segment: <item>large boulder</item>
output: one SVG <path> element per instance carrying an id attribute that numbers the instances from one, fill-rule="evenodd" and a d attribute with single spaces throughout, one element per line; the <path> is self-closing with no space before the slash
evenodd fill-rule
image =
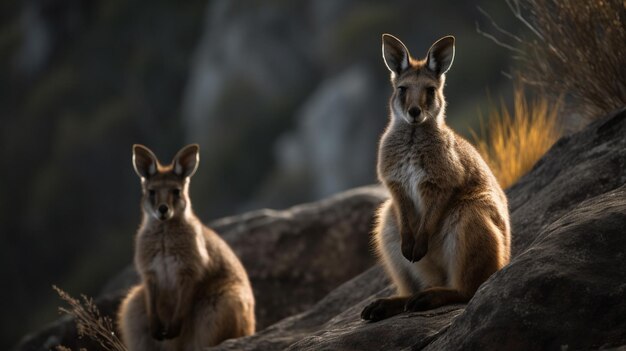
<path id="1" fill-rule="evenodd" d="M 513 258 L 510 264 L 486 281 L 467 305 L 453 305 L 418 313 L 406 313 L 375 323 L 360 321 L 360 310 L 375 298 L 394 294 L 381 268 L 375 267 L 341 286 L 308 311 L 280 322 L 250 337 L 225 342 L 214 349 L 219 350 L 391 350 L 446 350 L 450 349 L 493 350 L 592 349 L 626 345 L 626 234 L 626 110 L 622 110 L 590 126 L 582 132 L 563 138 L 539 161 L 532 171 L 506 192 L 509 196 L 513 233 Z"/>
<path id="2" fill-rule="evenodd" d="M 220 233 L 233 248 L 246 268 L 254 290 L 256 301 L 257 328 L 261 329 L 281 319 L 306 310 L 339 285 L 364 271 L 376 262 L 370 253 L 370 234 L 375 210 L 387 196 L 386 191 L 376 185 L 351 190 L 318 202 L 293 207 L 285 211 L 261 210 L 212 222 L 211 226 Z"/>

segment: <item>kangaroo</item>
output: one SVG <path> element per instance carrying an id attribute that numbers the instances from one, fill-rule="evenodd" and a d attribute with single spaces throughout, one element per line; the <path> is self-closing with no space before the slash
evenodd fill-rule
<path id="1" fill-rule="evenodd" d="M 188 191 L 191 176 L 195 173 L 199 162 L 199 146 L 195 144 L 185 147 L 178 152 L 170 165 L 163 166 L 149 149 L 141 145 L 133 145 L 133 162 L 135 171 L 141 179 L 143 194 L 141 202 L 143 217 L 135 242 L 135 264 L 142 283 L 132 288 L 120 306 L 118 321 L 123 341 L 130 351 L 147 350 L 196 350 L 218 344 L 224 340 L 253 334 L 255 329 L 254 298 L 246 271 L 236 256 L 225 242 L 212 230 L 202 224 L 192 210 Z"/>
<path id="2" fill-rule="evenodd" d="M 392 35 L 384 34 L 382 50 L 384 62 L 391 73 L 392 94 L 389 102 L 390 119 L 379 145 L 377 169 L 379 179 L 392 196 L 378 210 L 373 242 L 377 255 L 397 288 L 398 296 L 379 299 L 365 307 L 361 315 L 364 320 L 377 321 L 407 311 L 422 311 L 454 303 L 464 303 L 470 300 L 480 285 L 491 275 L 510 261 L 510 228 L 507 199 L 491 171 L 474 147 L 445 124 L 445 101 L 443 91 L 446 73 L 450 68 L 455 55 L 454 37 L 447 36 L 435 41 L 422 61 L 414 59 L 404 44 Z"/>

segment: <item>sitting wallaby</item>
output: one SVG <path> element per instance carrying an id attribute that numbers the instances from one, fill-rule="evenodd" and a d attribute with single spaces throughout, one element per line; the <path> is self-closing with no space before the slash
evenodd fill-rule
<path id="1" fill-rule="evenodd" d="M 135 242 L 135 265 L 141 278 L 141 284 L 132 288 L 120 307 L 118 319 L 123 341 L 130 351 L 148 350 L 196 350 L 218 344 L 224 340 L 253 334 L 255 329 L 254 298 L 246 271 L 228 245 L 213 231 L 202 224 L 192 211 L 189 195 L 190 178 L 196 170 L 199 162 L 199 148 L 196 144 L 187 146 L 179 151 L 170 165 L 163 166 L 149 149 L 141 145 L 133 145 L 133 162 L 136 173 L 140 176 L 143 191 L 142 206 L 143 218 Z"/>
<path id="2" fill-rule="evenodd" d="M 454 59 L 454 36 L 443 37 L 434 43 L 423 60 L 415 60 L 401 41 L 390 35 L 384 33 L 382 51 L 385 64 L 391 73 L 391 82 L 394 90 L 390 99 L 390 121 L 380 141 L 377 168 L 379 178 L 392 197 L 379 208 L 373 242 L 378 255 L 396 286 L 399 296 L 376 300 L 362 311 L 362 319 L 377 321 L 405 311 L 422 311 L 453 303 L 462 303 L 470 300 L 480 285 L 491 275 L 509 262 L 510 252 L 510 228 L 507 199 L 492 172 L 473 146 L 445 125 L 445 102 L 443 92 L 445 76 Z"/>

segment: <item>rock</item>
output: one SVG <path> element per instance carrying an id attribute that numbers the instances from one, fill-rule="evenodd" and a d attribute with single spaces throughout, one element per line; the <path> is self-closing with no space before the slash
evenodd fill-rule
<path id="1" fill-rule="evenodd" d="M 255 293 L 257 322 L 259 330 L 283 318 L 303 311 L 313 305 L 333 289 L 372 266 L 375 261 L 370 253 L 369 234 L 371 230 L 374 211 L 388 195 L 381 187 L 371 186 L 352 190 L 315 203 L 297 206 L 285 211 L 261 210 L 238 216 L 221 219 L 210 224 L 233 248 L 246 268 Z"/>
<path id="2" fill-rule="evenodd" d="M 338 288 L 309 311 L 282 321 L 251 337 L 227 341 L 214 350 L 362 350 L 367 349 L 403 350 L 436 350 L 459 349 L 503 350 L 582 349 L 614 347 L 626 344 L 626 243 L 626 184 L 626 110 L 622 110 L 576 134 L 561 139 L 537 164 L 534 169 L 507 192 L 510 199 L 514 243 L 513 258 L 510 264 L 483 284 L 469 304 L 448 306 L 426 312 L 402 314 L 376 323 L 363 322 L 359 316 L 361 309 L 376 297 L 392 295 L 392 289 L 386 286 L 383 270 L 376 267 Z"/>
<path id="3" fill-rule="evenodd" d="M 623 229 L 626 224 L 626 184 L 618 188 L 584 201 L 542 230 L 525 251 L 519 253 L 510 265 L 493 276 L 479 291 L 463 312 L 440 338 L 428 346 L 426 350 L 461 349 L 503 350 L 593 349 L 615 346 L 626 343 L 626 259 L 626 236 Z"/>
<path id="4" fill-rule="evenodd" d="M 223 236 L 241 259 L 248 272 L 255 293 L 257 321 L 259 330 L 281 319 L 301 312 L 309 308 L 336 287 L 371 267 L 375 261 L 369 251 L 369 240 L 374 211 L 387 196 L 386 192 L 378 185 L 350 190 L 319 202 L 301 205 L 282 211 L 262 210 L 215 221 L 209 225 Z M 91 351 L 100 350 L 99 346 L 86 340 L 78 340 L 73 321 L 64 317 L 39 332 L 26 336 L 14 350 L 47 350 L 56 344 L 61 344 L 71 348 L 86 347 Z M 127 289 L 137 281 L 137 275 L 133 268 L 128 268 L 103 288 L 103 296 L 97 299 L 97 305 L 103 315 L 114 317 L 120 301 Z"/>
<path id="5" fill-rule="evenodd" d="M 626 344 L 626 238 L 624 231 L 626 222 L 626 108 L 591 125 L 583 131 L 562 139 L 535 165 L 534 169 L 507 192 L 510 200 L 513 235 L 513 257 L 512 263 L 490 278 L 481 288 L 467 306 L 465 311 L 438 340 L 426 349 L 433 350 L 457 348 L 490 350 L 595 349 Z"/>
<path id="6" fill-rule="evenodd" d="M 507 191 L 511 212 L 513 236 L 512 249 L 514 256 L 526 250 L 543 229 L 551 224 L 585 200 L 604 194 L 626 183 L 626 112 L 622 109 L 610 117 L 594 123 L 581 132 L 561 138 L 543 158 L 539 160 L 530 174 L 521 179 Z"/>
<path id="7" fill-rule="evenodd" d="M 212 349 L 219 350 L 282 350 L 308 335 L 314 330 L 327 323 L 332 324 L 346 312 L 351 317 L 353 312 L 350 308 L 382 290 L 387 291 L 389 282 L 380 266 L 375 266 L 333 291 L 307 311 L 285 319 L 249 337 L 227 341 Z"/>

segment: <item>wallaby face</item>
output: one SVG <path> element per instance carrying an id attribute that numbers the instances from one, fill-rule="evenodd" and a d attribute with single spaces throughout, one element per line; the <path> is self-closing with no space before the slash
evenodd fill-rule
<path id="1" fill-rule="evenodd" d="M 177 153 L 171 164 L 163 166 L 152 152 L 144 146 L 138 144 L 133 146 L 133 163 L 135 171 L 141 179 L 143 194 L 141 203 L 144 213 L 159 221 L 163 221 L 184 216 L 189 204 L 188 190 L 190 177 L 194 174 L 197 168 L 199 159 L 199 147 L 195 144 L 186 146 Z"/>
<path id="2" fill-rule="evenodd" d="M 391 80 L 394 90 L 390 100 L 390 104 L 394 118 L 398 118 L 408 124 L 441 123 L 445 106 L 445 101 L 443 93 L 443 88 L 445 81 L 445 74 L 450 68 L 454 59 L 454 37 L 448 36 L 440 39 L 431 46 L 425 59 L 419 60 L 412 58 L 407 48 L 400 40 L 389 34 L 384 34 L 382 50 L 384 61 L 391 74 Z"/>

